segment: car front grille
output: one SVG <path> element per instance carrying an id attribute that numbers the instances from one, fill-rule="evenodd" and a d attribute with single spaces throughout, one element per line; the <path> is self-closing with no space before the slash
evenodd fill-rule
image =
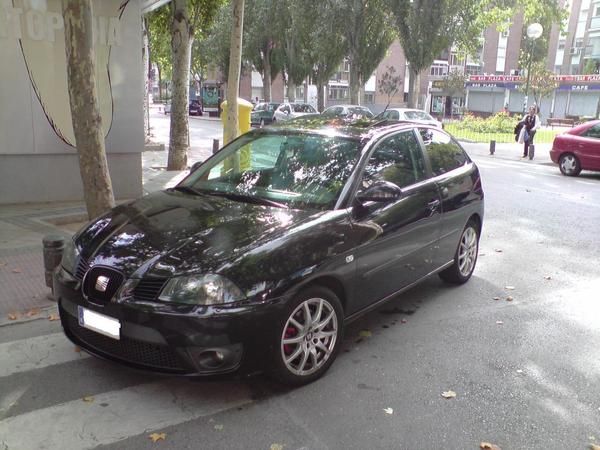
<path id="1" fill-rule="evenodd" d="M 140 301 L 155 301 L 163 287 L 168 279 L 160 278 L 142 278 L 135 288 L 133 292 L 134 299 Z"/>
<path id="2" fill-rule="evenodd" d="M 181 362 L 174 350 L 169 347 L 140 341 L 123 336 L 119 340 L 113 339 L 80 326 L 77 319 L 61 309 L 62 321 L 66 331 L 75 337 L 76 341 L 80 341 L 84 348 L 89 347 L 90 351 L 98 353 L 102 356 L 117 359 L 137 365 L 173 373 L 185 373 L 190 372 Z"/>
<path id="3" fill-rule="evenodd" d="M 76 269 L 75 278 L 80 281 L 82 281 L 85 274 L 88 270 L 89 269 L 89 265 L 85 259 L 84 258 L 80 258 L 80 260 Z"/>

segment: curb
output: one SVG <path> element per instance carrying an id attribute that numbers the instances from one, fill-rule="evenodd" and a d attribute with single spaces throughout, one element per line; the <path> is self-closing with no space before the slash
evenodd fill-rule
<path id="1" fill-rule="evenodd" d="M 51 313 L 52 314 L 58 314 L 58 307 L 56 304 L 54 305 L 37 308 L 33 308 L 39 310 L 39 313 L 33 316 L 27 317 L 24 312 L 23 315 L 14 320 L 9 319 L 4 317 L 0 319 L 0 328 L 20 324 L 31 322 L 39 320 L 48 320 Z"/>

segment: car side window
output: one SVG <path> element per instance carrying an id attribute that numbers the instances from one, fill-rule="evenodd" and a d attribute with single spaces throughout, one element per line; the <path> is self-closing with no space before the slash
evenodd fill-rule
<path id="1" fill-rule="evenodd" d="M 583 133 L 582 132 L 582 136 L 592 138 L 600 139 L 600 124 L 596 124 L 588 129 Z"/>
<path id="2" fill-rule="evenodd" d="M 426 150 L 430 160 L 432 169 L 434 176 L 438 176 L 460 167 L 467 163 L 469 160 L 466 154 L 460 146 L 446 133 L 436 130 L 428 128 L 419 128 L 420 134 L 426 147 Z"/>
<path id="3" fill-rule="evenodd" d="M 411 130 L 392 135 L 383 139 L 377 146 L 371 155 L 363 173 L 362 188 L 367 188 L 376 181 L 385 181 L 393 183 L 401 188 L 409 186 L 426 178 L 424 158 L 418 141 L 413 131 Z"/>

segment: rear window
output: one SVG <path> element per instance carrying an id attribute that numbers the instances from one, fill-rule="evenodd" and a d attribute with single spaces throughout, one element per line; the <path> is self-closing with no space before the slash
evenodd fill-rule
<path id="1" fill-rule="evenodd" d="M 434 176 L 438 176 L 465 165 L 470 160 L 462 148 L 447 134 L 441 131 L 428 128 L 420 128 L 419 131 L 426 147 L 426 150 L 429 157 Z"/>
<path id="2" fill-rule="evenodd" d="M 294 112 L 303 113 L 315 113 L 316 111 L 311 105 L 305 104 L 293 104 L 291 106 Z"/>

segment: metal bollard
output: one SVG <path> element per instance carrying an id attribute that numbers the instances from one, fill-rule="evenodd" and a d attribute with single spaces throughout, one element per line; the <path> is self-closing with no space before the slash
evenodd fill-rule
<path id="1" fill-rule="evenodd" d="M 213 143 L 212 152 L 214 154 L 218 152 L 219 150 L 219 140 L 217 139 L 213 139 Z"/>
<path id="2" fill-rule="evenodd" d="M 65 240 L 63 236 L 59 235 L 48 235 L 43 238 L 43 258 L 45 274 L 45 279 L 46 285 L 52 289 L 53 287 L 52 274 L 55 268 L 60 264 L 64 248 L 64 244 Z"/>
<path id="3" fill-rule="evenodd" d="M 489 151 L 490 151 L 490 155 L 494 155 L 495 151 L 496 142 L 495 140 L 491 140 L 490 142 L 490 146 Z"/>
<path id="4" fill-rule="evenodd" d="M 535 146 L 534 144 L 530 144 L 528 148 L 528 156 L 530 160 L 533 160 L 535 153 Z"/>

